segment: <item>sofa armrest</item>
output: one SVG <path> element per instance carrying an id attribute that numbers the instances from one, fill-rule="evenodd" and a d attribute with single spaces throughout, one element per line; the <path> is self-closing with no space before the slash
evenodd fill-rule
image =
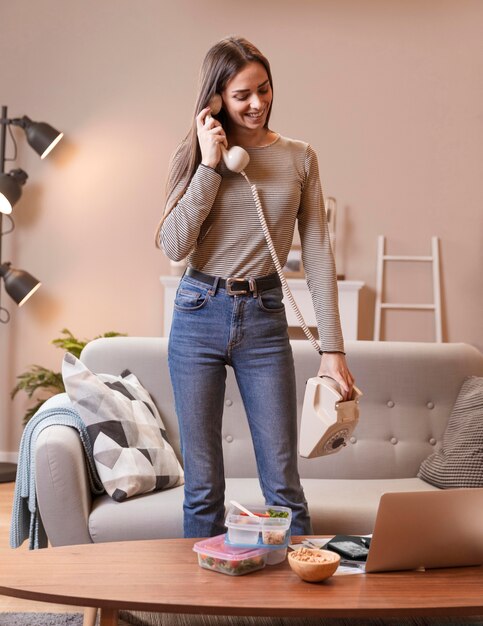
<path id="1" fill-rule="evenodd" d="M 38 506 L 45 530 L 52 546 L 83 544 L 92 542 L 88 527 L 88 521 L 92 502 L 92 498 L 82 444 L 77 431 L 69 426 L 53 425 L 43 430 L 37 438 L 35 454 L 35 472 Z"/>

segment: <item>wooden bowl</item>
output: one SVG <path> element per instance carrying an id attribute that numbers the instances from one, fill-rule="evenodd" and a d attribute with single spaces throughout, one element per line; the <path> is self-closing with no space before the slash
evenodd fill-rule
<path id="1" fill-rule="evenodd" d="M 328 578 L 334 574 L 338 567 L 340 562 L 340 555 L 330 550 L 301 548 L 300 550 L 292 551 L 288 553 L 288 561 L 291 568 L 302 580 L 310 582 L 319 582 Z M 300 560 L 304 558 L 309 560 Z"/>

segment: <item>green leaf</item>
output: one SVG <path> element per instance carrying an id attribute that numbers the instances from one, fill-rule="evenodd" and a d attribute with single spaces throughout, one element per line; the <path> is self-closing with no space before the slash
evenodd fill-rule
<path id="1" fill-rule="evenodd" d="M 25 391 L 30 399 L 38 389 L 50 389 L 54 392 L 60 392 L 65 391 L 61 373 L 59 372 L 54 372 L 38 365 L 33 365 L 30 370 L 17 376 L 17 384 L 11 393 L 12 400 L 19 391 Z"/>
<path id="2" fill-rule="evenodd" d="M 288 518 L 288 514 L 289 515 L 287 511 L 277 511 L 273 509 L 269 508 L 271 509 L 268 509 L 268 513 L 271 518 Z"/>
<path id="3" fill-rule="evenodd" d="M 79 358 L 81 352 L 87 341 L 82 341 L 78 339 L 67 329 L 63 329 L 61 333 L 64 337 L 57 338 L 52 341 L 52 344 L 63 349 L 64 350 L 70 352 Z"/>
<path id="4" fill-rule="evenodd" d="M 64 392 L 65 389 L 61 373 L 53 371 L 39 365 L 32 365 L 30 369 L 17 376 L 17 383 L 11 392 L 12 399 L 21 391 L 25 392 L 29 399 L 35 398 L 36 404 L 27 410 L 23 418 L 23 424 L 25 425 L 43 404 L 47 398 L 55 394 Z M 79 358 L 83 348 L 90 340 L 81 340 L 75 337 L 69 329 L 65 328 L 60 331 L 62 336 L 52 340 L 52 344 L 70 353 Z M 126 334 L 110 331 L 95 337 L 95 339 L 106 337 L 126 336 Z M 37 394 L 42 397 L 33 397 Z"/>

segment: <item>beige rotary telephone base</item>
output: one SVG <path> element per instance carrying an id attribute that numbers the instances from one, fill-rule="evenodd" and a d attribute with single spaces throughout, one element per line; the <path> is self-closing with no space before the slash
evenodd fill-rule
<path id="1" fill-rule="evenodd" d="M 361 391 L 354 385 L 351 400 L 344 401 L 339 386 L 333 379 L 326 377 L 314 377 L 307 381 L 301 420 L 299 439 L 299 455 L 306 458 L 313 458 L 331 454 L 337 452 L 347 445 L 347 441 L 357 425 L 359 417 L 359 399 L 362 395 Z"/>

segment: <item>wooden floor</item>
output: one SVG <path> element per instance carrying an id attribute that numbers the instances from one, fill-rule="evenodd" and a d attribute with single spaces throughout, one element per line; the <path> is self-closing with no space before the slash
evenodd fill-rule
<path id="1" fill-rule="evenodd" d="M 51 604 L 19 599 L 0 595 L 0 612 L 47 612 L 58 613 L 62 612 L 74 613 L 83 612 L 83 608 L 79 607 Z M 1 566 L 1 551 L 12 550 L 9 546 L 9 532 L 14 489 L 14 483 L 0 483 L 0 568 Z M 28 550 L 27 541 L 17 550 Z"/>

